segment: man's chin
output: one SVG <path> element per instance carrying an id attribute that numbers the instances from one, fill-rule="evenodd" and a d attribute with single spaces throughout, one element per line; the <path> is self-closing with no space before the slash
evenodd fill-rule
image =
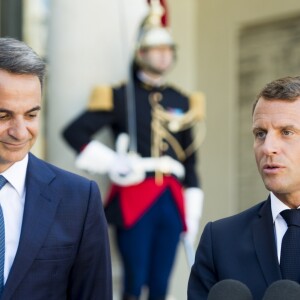
<path id="1" fill-rule="evenodd" d="M 169 71 L 170 67 L 162 68 L 158 68 L 151 66 L 147 66 L 148 71 L 158 76 L 162 76 L 163 75 L 167 72 Z"/>
<path id="2" fill-rule="evenodd" d="M 266 189 L 274 194 L 284 194 L 288 193 L 287 190 L 284 186 L 277 184 L 278 185 L 274 184 L 265 184 Z"/>
<path id="3" fill-rule="evenodd" d="M 26 156 L 28 152 L 23 152 L 17 152 L 13 153 L 13 152 L 9 155 L 5 157 L 2 157 L 2 159 L 0 161 L 1 164 L 9 164 L 11 165 L 19 161 L 23 160 L 25 156 Z"/>
<path id="4" fill-rule="evenodd" d="M 275 180 L 269 180 L 266 178 L 264 178 L 263 181 L 266 189 L 271 192 L 275 193 L 276 191 L 281 190 L 281 187 L 279 183 L 275 182 Z"/>

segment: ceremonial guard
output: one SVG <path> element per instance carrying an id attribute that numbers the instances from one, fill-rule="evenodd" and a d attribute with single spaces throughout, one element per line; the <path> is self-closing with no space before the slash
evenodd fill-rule
<path id="1" fill-rule="evenodd" d="M 127 83 L 119 86 L 96 86 L 92 92 L 87 109 L 63 130 L 64 139 L 77 151 L 76 165 L 81 169 L 95 173 L 108 173 L 112 184 L 105 203 L 106 216 L 109 223 L 115 227 L 116 237 L 123 268 L 123 281 L 122 300 L 138 300 L 143 288 L 147 287 L 149 300 L 166 300 L 168 285 L 178 243 L 181 236 L 187 245 L 193 245 L 202 211 L 203 195 L 195 168 L 197 163 L 195 151 L 203 139 L 203 131 L 198 131 L 195 139 L 192 128 L 204 122 L 204 96 L 200 93 L 186 94 L 164 82 L 164 75 L 172 66 L 176 57 L 176 48 L 169 30 L 162 22 L 163 8 L 159 0 L 150 2 L 150 13 L 143 23 L 140 30 L 134 59 L 131 69 L 131 75 Z M 93 139 L 94 135 L 105 126 L 109 126 L 113 132 L 116 143 L 116 149 L 112 150 L 99 141 Z"/>

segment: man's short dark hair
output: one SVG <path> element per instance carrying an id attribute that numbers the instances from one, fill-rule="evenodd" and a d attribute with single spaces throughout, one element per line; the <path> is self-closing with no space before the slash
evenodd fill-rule
<path id="1" fill-rule="evenodd" d="M 257 103 L 260 98 L 262 98 L 266 100 L 274 100 L 276 99 L 288 101 L 294 101 L 298 98 L 300 97 L 300 76 L 297 76 L 293 77 L 289 76 L 287 77 L 281 78 L 273 81 L 267 84 L 257 96 L 253 105 L 252 113 L 253 113 Z"/>

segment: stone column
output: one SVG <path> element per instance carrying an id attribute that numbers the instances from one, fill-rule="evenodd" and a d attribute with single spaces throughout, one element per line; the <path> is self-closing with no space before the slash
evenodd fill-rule
<path id="1" fill-rule="evenodd" d="M 77 173 L 80 173 L 74 166 L 75 153 L 62 139 L 61 134 L 62 128 L 78 114 L 85 109 L 91 89 L 96 84 L 114 84 L 126 79 L 130 57 L 135 43 L 137 29 L 141 20 L 147 12 L 146 0 L 52 0 L 50 6 L 48 41 L 48 62 L 49 66 L 46 103 L 45 132 L 47 138 L 46 147 L 46 159 L 54 164 Z M 120 292 L 120 266 L 114 246 L 113 239 L 111 243 L 115 295 L 113 299 L 117 300 Z M 99 183 L 103 198 L 106 188 L 106 177 L 95 177 Z M 101 138 L 108 139 L 108 134 Z"/>

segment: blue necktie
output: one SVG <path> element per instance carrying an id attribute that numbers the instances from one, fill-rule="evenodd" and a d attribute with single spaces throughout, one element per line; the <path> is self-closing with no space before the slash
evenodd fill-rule
<path id="1" fill-rule="evenodd" d="M 288 228 L 283 238 L 282 242 L 281 251 L 280 266 L 283 279 L 287 279 L 295 281 L 300 283 L 300 209 L 288 209 L 281 212 L 281 214 L 288 226 Z"/>
<path id="2" fill-rule="evenodd" d="M 3 291 L 4 285 L 4 268 L 5 250 L 5 230 L 3 213 L 1 205 L 0 206 L 0 298 L 1 296 Z M 0 191 L 7 182 L 7 180 L 1 174 L 0 177 Z"/>

